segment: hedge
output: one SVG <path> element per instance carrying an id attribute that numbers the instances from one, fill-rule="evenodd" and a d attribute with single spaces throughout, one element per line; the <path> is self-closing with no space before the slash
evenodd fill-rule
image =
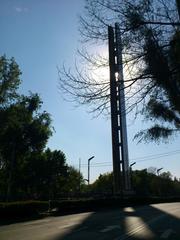
<path id="1" fill-rule="evenodd" d="M 48 210 L 56 210 L 49 213 L 55 215 L 61 215 L 65 214 L 82 212 L 87 211 L 92 211 L 105 210 L 120 207 L 134 206 L 141 205 L 157 203 L 176 202 L 180 201 L 180 197 L 170 197 L 166 198 L 152 197 L 134 197 L 122 199 L 119 197 L 113 197 L 109 198 L 104 198 L 94 199 L 94 198 L 74 200 L 40 201 L 26 201 L 22 202 L 22 201 L 17 202 L 5 203 L 0 203 L 0 218 L 1 222 L 5 220 L 9 220 L 36 217 L 42 215 L 43 212 L 48 212 Z"/>
<path id="2" fill-rule="evenodd" d="M 51 205 L 50 203 L 51 208 L 56 208 L 56 210 L 55 214 L 60 214 L 74 213 L 86 211 L 95 211 L 109 209 L 120 207 L 134 206 L 141 205 L 171 202 L 176 202 L 180 201 L 180 197 L 169 197 L 165 198 L 155 197 L 134 197 L 121 199 L 120 197 L 114 197 L 110 198 L 106 198 L 92 199 L 94 198 L 89 199 L 73 200 L 55 201 L 51 201 Z"/>
<path id="3" fill-rule="evenodd" d="M 2 220 L 26 217 L 38 216 L 41 212 L 46 211 L 48 210 L 49 206 L 49 205 L 48 201 L 21 201 L 17 202 L 13 202 L 5 203 L 0 202 L 0 219 Z"/>

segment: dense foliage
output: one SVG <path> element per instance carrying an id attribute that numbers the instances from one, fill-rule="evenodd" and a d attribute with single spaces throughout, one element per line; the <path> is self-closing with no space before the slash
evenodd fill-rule
<path id="1" fill-rule="evenodd" d="M 14 59 L 8 59 L 4 56 L 0 58 L 0 129 L 1 127 L 0 136 L 0 201 L 5 201 L 31 199 L 51 199 L 56 198 L 64 194 L 72 193 L 76 192 L 83 180 L 81 174 L 75 169 L 67 165 L 65 154 L 59 150 L 52 151 L 46 148 L 47 141 L 52 134 L 52 130 L 50 114 L 45 111 L 41 111 L 42 102 L 38 94 L 30 94 L 29 96 L 25 96 L 18 93 L 18 89 L 20 84 L 20 77 L 21 73 L 17 64 Z"/>
<path id="2" fill-rule="evenodd" d="M 143 169 L 145 170 L 140 170 L 132 171 L 132 187 L 134 191 L 135 195 L 140 196 L 138 197 L 147 196 L 169 197 L 180 196 L 180 179 L 175 179 L 177 178 L 172 179 L 170 172 L 164 172 L 157 176 L 156 174 L 147 171 L 147 169 Z M 111 173 L 105 173 L 107 174 L 100 175 L 98 179 L 90 186 L 91 188 L 92 193 L 96 194 L 105 195 L 111 195 L 113 190 L 113 174 Z"/>

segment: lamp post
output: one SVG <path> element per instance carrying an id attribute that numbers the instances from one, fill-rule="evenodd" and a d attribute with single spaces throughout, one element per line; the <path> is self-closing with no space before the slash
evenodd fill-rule
<path id="1" fill-rule="evenodd" d="M 81 191 L 81 159 L 79 157 L 79 195 Z"/>
<path id="2" fill-rule="evenodd" d="M 93 156 L 89 158 L 88 161 L 88 186 L 90 182 L 90 161 L 96 156 Z"/>
<path id="3" fill-rule="evenodd" d="M 136 164 L 136 162 L 132 162 L 134 163 L 130 164 L 130 172 L 131 186 L 132 186 L 133 179 L 132 176 L 132 166 Z"/>
<path id="4" fill-rule="evenodd" d="M 134 164 L 135 166 L 136 162 L 132 162 L 134 163 L 130 164 L 130 169 Z"/>
<path id="5" fill-rule="evenodd" d="M 159 177 L 159 173 L 163 168 L 164 167 L 157 169 L 157 174 Z"/>

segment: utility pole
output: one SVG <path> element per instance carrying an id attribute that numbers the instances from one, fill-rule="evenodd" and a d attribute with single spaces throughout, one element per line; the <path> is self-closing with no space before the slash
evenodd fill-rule
<path id="1" fill-rule="evenodd" d="M 112 26 L 108 26 L 109 48 L 109 56 L 110 78 L 110 88 L 111 110 L 111 118 L 112 140 L 113 167 L 114 181 L 114 194 L 123 194 L 123 191 L 131 190 L 131 185 L 129 169 L 128 145 L 127 138 L 126 114 L 125 107 L 124 79 L 123 76 L 122 51 L 121 35 L 119 27 L 117 23 L 115 25 L 115 32 Z"/>

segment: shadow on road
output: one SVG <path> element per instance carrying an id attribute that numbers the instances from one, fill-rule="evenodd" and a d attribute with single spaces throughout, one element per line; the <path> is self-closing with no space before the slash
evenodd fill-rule
<path id="1" fill-rule="evenodd" d="M 27 222 L 35 220 L 40 220 L 46 217 L 47 216 L 39 215 L 34 215 L 36 216 L 26 217 L 22 218 L 22 217 L 9 219 L 9 216 L 8 219 L 1 219 L 0 217 L 0 226 L 4 226 L 12 224 Z"/>
<path id="2" fill-rule="evenodd" d="M 95 212 L 88 216 L 84 221 L 68 230 L 64 235 L 58 235 L 54 238 L 52 240 L 92 240 L 110 239 L 111 240 L 131 239 L 136 240 L 149 239 L 147 240 L 156 239 L 180 239 L 180 235 L 177 236 L 180 225 L 180 220 L 171 209 L 171 214 L 168 210 L 168 204 L 165 211 L 161 204 L 159 205 L 152 205 L 141 207 L 129 207 L 122 209 L 111 210 L 98 212 Z M 167 237 L 172 236 L 169 238 Z"/>

